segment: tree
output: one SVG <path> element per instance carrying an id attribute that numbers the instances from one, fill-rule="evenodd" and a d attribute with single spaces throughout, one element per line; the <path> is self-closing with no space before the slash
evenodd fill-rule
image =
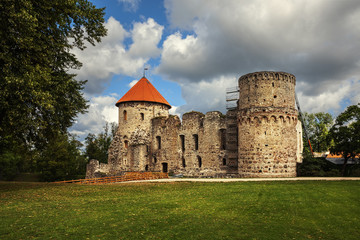
<path id="1" fill-rule="evenodd" d="M 93 134 L 90 133 L 85 139 L 86 150 L 85 151 L 85 155 L 88 160 L 92 159 L 96 159 L 97 160 L 101 163 L 107 163 L 108 157 L 108 150 L 112 141 L 112 140 L 115 135 L 117 128 L 117 124 L 115 123 L 111 123 L 109 129 L 109 125 L 107 122 L 104 127 L 104 131 L 97 135 Z"/>
<path id="2" fill-rule="evenodd" d="M 336 118 L 336 122 L 330 130 L 329 139 L 333 141 L 334 145 L 330 149 L 331 153 L 341 154 L 344 159 L 343 167 L 342 172 L 345 177 L 347 163 L 350 158 L 355 159 L 356 155 L 360 154 L 360 104 L 350 106 L 342 113 Z"/>
<path id="3" fill-rule="evenodd" d="M 84 113 L 86 108 L 86 102 L 81 92 L 86 81 L 76 81 L 74 74 L 69 73 L 70 69 L 79 69 L 82 65 L 70 51 L 73 48 L 85 49 L 86 41 L 93 45 L 106 35 L 106 30 L 104 26 L 104 8 L 98 9 L 87 0 L 1 0 L 0 5 L 0 67 L 1 71 L 0 80 L 0 151 L 9 148 L 9 142 L 26 146 L 30 149 L 41 149 L 60 132 L 64 134 L 73 123 L 77 113 Z M 6 141 L 9 137 L 13 141 Z"/>
<path id="4" fill-rule="evenodd" d="M 71 135 L 58 132 L 49 142 L 40 154 L 37 160 L 41 180 L 46 181 L 66 180 L 73 179 L 84 178 L 86 169 L 86 161 L 81 151 L 82 144 Z"/>
<path id="5" fill-rule="evenodd" d="M 312 114 L 306 113 L 304 114 L 304 118 L 305 124 L 307 128 L 309 137 L 313 148 L 315 152 L 321 152 L 329 150 L 330 146 L 328 140 L 327 142 L 327 137 L 329 133 L 329 131 L 333 123 L 333 118 L 331 114 L 322 112 L 318 112 L 320 113 L 310 113 Z"/>

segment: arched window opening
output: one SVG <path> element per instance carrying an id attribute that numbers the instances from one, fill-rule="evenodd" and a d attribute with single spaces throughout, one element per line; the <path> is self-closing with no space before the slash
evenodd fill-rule
<path id="1" fill-rule="evenodd" d="M 226 164 L 226 158 L 223 158 L 222 163 L 224 167 Z"/>
<path id="2" fill-rule="evenodd" d="M 197 156 L 198 161 L 198 165 L 200 169 L 202 166 L 202 160 L 200 156 Z"/>
<path id="3" fill-rule="evenodd" d="M 125 109 L 123 112 L 123 118 L 125 122 L 127 119 L 127 111 Z"/>
<path id="4" fill-rule="evenodd" d="M 141 120 L 144 120 L 144 113 L 140 113 L 141 117 Z"/>
<path id="5" fill-rule="evenodd" d="M 127 148 L 128 148 L 128 140 L 125 140 L 124 143 L 124 147 Z"/>
<path id="6" fill-rule="evenodd" d="M 194 146 L 195 150 L 198 150 L 199 146 L 198 141 L 198 135 L 196 134 L 193 135 L 194 141 Z"/>
<path id="7" fill-rule="evenodd" d="M 182 167 L 185 168 L 186 166 L 186 162 L 184 157 L 182 157 Z"/>
<path id="8" fill-rule="evenodd" d="M 157 145 L 158 149 L 161 149 L 161 137 L 159 136 L 156 137 Z"/>

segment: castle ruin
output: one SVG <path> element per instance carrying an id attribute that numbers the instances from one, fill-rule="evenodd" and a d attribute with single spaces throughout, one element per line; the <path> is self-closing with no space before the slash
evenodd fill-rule
<path id="1" fill-rule="evenodd" d="M 119 111 L 119 127 L 109 149 L 109 156 L 107 164 L 100 163 L 96 160 L 91 160 L 87 167 L 87 178 L 119 175 L 128 171 L 159 171 L 195 177 L 296 177 L 296 163 L 302 161 L 302 130 L 295 104 L 295 91 L 296 77 L 290 73 L 265 71 L 261 72 L 250 73 L 240 77 L 238 81 L 239 91 L 239 98 L 236 108 L 228 111 L 225 115 L 217 111 L 209 112 L 205 114 L 198 112 L 183 113 L 182 120 L 177 116 L 169 115 L 170 105 L 144 76 L 116 103 Z"/>

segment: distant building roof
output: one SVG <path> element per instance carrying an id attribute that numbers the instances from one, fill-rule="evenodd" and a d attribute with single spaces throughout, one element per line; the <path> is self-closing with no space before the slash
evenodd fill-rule
<path id="1" fill-rule="evenodd" d="M 116 107 L 117 106 L 121 103 L 126 102 L 134 102 L 132 101 L 141 102 L 150 102 L 161 103 L 171 108 L 171 106 L 166 100 L 156 89 L 150 82 L 149 80 L 144 77 L 143 77 L 116 103 Z"/>
<path id="2" fill-rule="evenodd" d="M 342 155 L 338 154 L 329 154 L 326 156 L 326 160 L 327 160 L 335 164 L 342 164 L 344 163 L 344 159 Z M 356 160 L 357 161 L 359 160 L 359 156 L 355 156 L 355 159 L 348 159 L 348 164 L 356 164 Z"/>

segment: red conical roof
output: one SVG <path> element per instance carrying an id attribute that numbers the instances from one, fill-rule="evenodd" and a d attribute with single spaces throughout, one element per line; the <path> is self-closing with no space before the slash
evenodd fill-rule
<path id="1" fill-rule="evenodd" d="M 149 80 L 144 77 L 143 77 L 116 103 L 116 106 L 123 102 L 130 102 L 135 101 L 139 102 L 140 101 L 161 103 L 170 107 L 171 109 L 171 106 L 149 81 Z"/>

